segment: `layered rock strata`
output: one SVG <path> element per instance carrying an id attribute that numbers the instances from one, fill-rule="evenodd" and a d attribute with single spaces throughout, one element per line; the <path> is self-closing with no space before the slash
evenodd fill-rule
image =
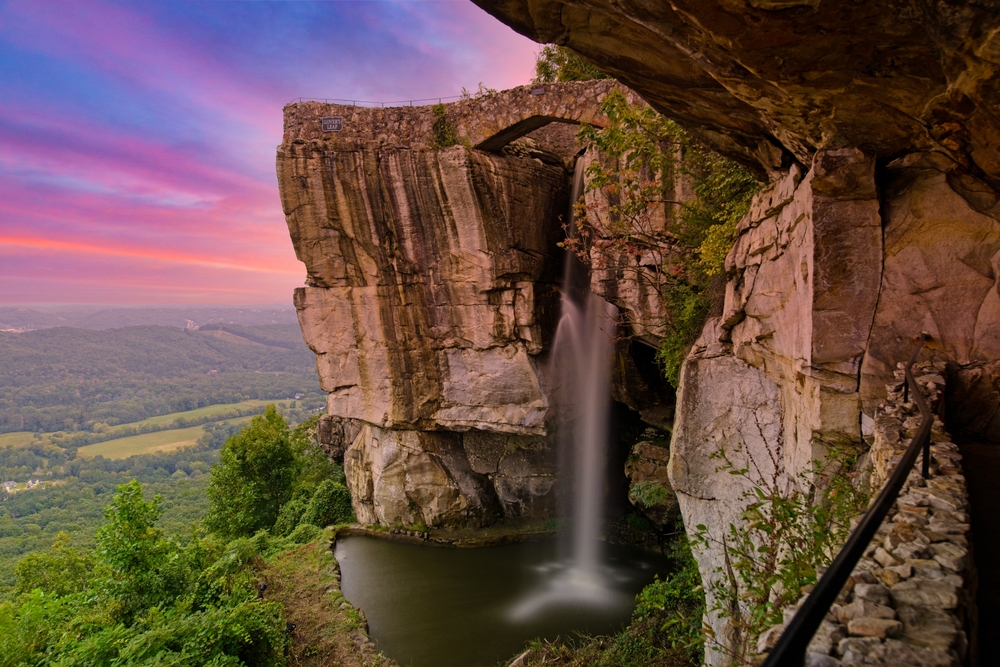
<path id="1" fill-rule="evenodd" d="M 551 385 L 545 361 L 557 317 L 563 219 L 568 210 L 570 175 L 579 147 L 573 132 L 542 123 L 602 122 L 598 102 L 617 84 L 600 81 L 515 89 L 439 107 L 368 108 L 307 102 L 286 106 L 284 143 L 278 148 L 278 179 L 293 246 L 307 269 L 306 286 L 295 291 L 295 303 L 306 342 L 316 354 L 321 386 L 330 394 L 319 434 L 331 456 L 343 457 L 358 519 L 369 524 L 487 524 L 502 516 L 547 516 L 555 511 L 555 452 L 549 435 L 552 426 Z M 655 423 L 669 422 L 656 394 L 623 356 L 617 394 L 632 406 L 650 410 Z M 520 140 L 493 153 L 469 147 L 522 136 Z M 438 147 L 442 123 L 455 134 L 459 145 Z M 339 130 L 323 131 L 323 119 L 339 118 Z"/>
<path id="2" fill-rule="evenodd" d="M 937 417 L 932 433 L 930 477 L 922 479 L 919 458 L 897 501 L 809 646 L 806 663 L 826 667 L 860 667 L 866 665 L 929 665 L 953 667 L 968 663 L 975 575 L 969 549 L 968 496 L 959 453 Z M 877 407 L 872 450 L 876 493 L 900 459 L 921 419 L 915 404 L 904 401 L 902 368 L 895 370 L 895 381 L 887 386 L 889 398 Z M 943 393 L 945 364 L 924 363 L 913 372 L 930 404 L 937 408 Z M 757 647 L 759 653 L 771 649 L 804 599 L 784 612 L 784 622 L 760 636 Z"/>
<path id="3" fill-rule="evenodd" d="M 893 187 L 879 188 L 876 161 L 857 149 L 818 150 L 808 171 L 795 166 L 757 194 L 748 216 L 738 226 L 736 243 L 727 259 L 728 282 L 723 315 L 710 321 L 683 368 L 670 466 L 671 478 L 687 526 L 707 525 L 716 545 L 730 525 L 741 526 L 742 499 L 751 485 L 719 470 L 718 454 L 724 451 L 737 468 L 749 468 L 764 479 L 778 479 L 790 486 L 801 484 L 813 461 L 825 461 L 832 453 L 853 454 L 869 449 L 864 437 L 873 429 L 874 406 L 883 398 L 895 362 L 908 356 L 915 334 L 928 329 L 935 338 L 926 356 L 948 365 L 961 384 L 952 390 L 955 405 L 987 407 L 979 428 L 987 428 L 995 411 L 994 385 L 984 380 L 984 364 L 1000 356 L 992 341 L 1000 322 L 991 306 L 996 294 L 992 242 L 996 221 L 980 215 L 948 185 L 948 159 L 915 154 L 885 167 Z M 725 561 L 722 548 L 711 548 L 698 555 L 702 576 L 711 579 Z M 978 394 L 961 386 L 962 378 L 976 377 Z M 714 616 L 710 621 L 720 637 L 725 636 L 726 624 Z"/>

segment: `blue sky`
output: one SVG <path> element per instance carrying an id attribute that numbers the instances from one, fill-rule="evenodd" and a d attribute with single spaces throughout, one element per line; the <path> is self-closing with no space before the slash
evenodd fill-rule
<path id="1" fill-rule="evenodd" d="M 474 91 L 480 83 L 501 89 L 529 82 L 538 47 L 464 0 L 389 2 L 167 1 L 155 2 L 0 0 L 0 304 L 69 303 L 268 303 L 289 301 L 292 288 L 303 283 L 304 270 L 294 257 L 279 204 L 273 154 L 281 138 L 281 106 L 299 96 L 387 101 L 456 95 L 465 87 Z"/>

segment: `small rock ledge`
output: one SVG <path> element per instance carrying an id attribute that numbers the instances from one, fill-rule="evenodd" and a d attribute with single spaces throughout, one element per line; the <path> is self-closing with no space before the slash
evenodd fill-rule
<path id="1" fill-rule="evenodd" d="M 969 663 L 971 629 L 974 619 L 974 567 L 970 556 L 968 496 L 957 446 L 953 444 L 937 416 L 932 431 L 930 477 L 922 479 L 919 458 L 902 489 L 898 499 L 811 642 L 804 664 L 808 667 L 867 667 L 883 666 L 956 667 Z M 893 373 L 897 381 L 887 386 L 889 396 L 876 410 L 874 436 L 871 454 L 875 487 L 880 487 L 908 447 L 921 421 L 915 404 L 905 401 L 903 364 Z M 945 381 L 943 363 L 915 365 L 914 374 L 934 411 L 938 411 Z M 784 622 L 761 635 L 757 649 L 762 654 L 771 649 L 806 596 L 784 612 Z"/>

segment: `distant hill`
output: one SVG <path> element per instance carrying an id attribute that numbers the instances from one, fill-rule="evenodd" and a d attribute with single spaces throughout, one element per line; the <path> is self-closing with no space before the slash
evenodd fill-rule
<path id="1" fill-rule="evenodd" d="M 0 432 L 41 430 L 45 431 L 89 429 L 94 423 L 118 424 L 215 404 L 254 399 L 268 400 L 319 393 L 314 357 L 303 342 L 297 324 L 282 323 L 260 326 L 209 324 L 204 331 L 165 326 L 136 326 L 98 330 L 60 326 L 21 333 L 0 332 Z"/>
<path id="2" fill-rule="evenodd" d="M 101 330 L 133 326 L 152 325 L 192 328 L 214 323 L 253 326 L 276 324 L 296 324 L 297 320 L 294 308 L 289 305 L 239 307 L 209 306 L 186 307 L 131 307 L 69 306 L 37 308 L 19 307 L 0 307 L 0 331 L 22 332 L 64 326 L 86 329 Z"/>

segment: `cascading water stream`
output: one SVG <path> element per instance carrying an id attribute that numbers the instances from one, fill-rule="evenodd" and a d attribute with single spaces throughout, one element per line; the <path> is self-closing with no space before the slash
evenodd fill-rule
<path id="1" fill-rule="evenodd" d="M 568 562 L 553 565 L 553 574 L 544 590 L 517 606 L 513 615 L 525 617 L 537 613 L 550 606 L 564 604 L 611 605 L 621 603 L 611 581 L 615 574 L 601 562 L 601 545 L 610 405 L 610 381 L 613 357 L 613 340 L 617 318 L 617 309 L 590 291 L 588 271 L 571 249 L 567 249 L 561 304 L 562 311 L 553 345 L 550 370 L 555 386 L 553 393 L 558 413 L 559 430 L 564 474 L 571 470 L 573 479 L 572 524 L 572 541 Z M 574 207 L 583 192 L 583 160 L 578 160 L 575 168 L 569 215 L 569 233 L 574 231 Z"/>

